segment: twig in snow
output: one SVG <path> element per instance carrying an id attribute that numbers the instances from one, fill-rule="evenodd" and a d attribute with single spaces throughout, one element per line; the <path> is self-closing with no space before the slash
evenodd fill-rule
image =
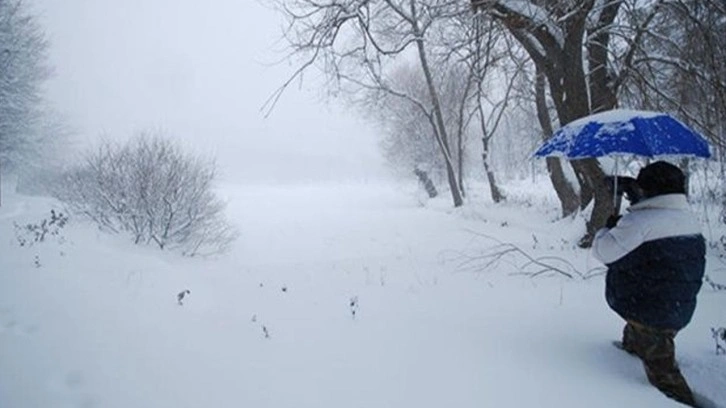
<path id="1" fill-rule="evenodd" d="M 191 293 L 190 290 L 187 289 L 182 291 L 177 294 L 177 300 L 179 305 L 182 306 L 183 304 L 183 300 L 185 297 L 187 295 Z"/>
<path id="2" fill-rule="evenodd" d="M 726 285 L 715 282 L 711 279 L 709 275 L 705 275 L 704 278 L 705 282 L 707 282 L 711 287 L 714 291 L 726 291 Z"/>
<path id="3" fill-rule="evenodd" d="M 716 355 L 722 354 L 726 354 L 726 339 L 726 328 L 721 327 L 719 328 L 711 328 L 712 336 L 715 342 L 716 348 Z M 722 342 L 725 345 L 721 345 Z"/>
<path id="4" fill-rule="evenodd" d="M 349 306 L 351 311 L 352 318 L 355 319 L 356 317 L 357 311 L 359 307 L 358 297 L 354 295 L 350 300 Z"/>

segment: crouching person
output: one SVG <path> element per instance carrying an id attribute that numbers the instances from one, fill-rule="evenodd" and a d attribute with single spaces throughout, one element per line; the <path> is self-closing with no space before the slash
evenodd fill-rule
<path id="1" fill-rule="evenodd" d="M 608 267 L 606 281 L 606 299 L 610 307 L 626 321 L 621 344 L 625 350 L 641 358 L 649 381 L 667 396 L 688 405 L 695 406 L 693 395 L 675 360 L 674 339 L 677 333 L 689 323 L 696 307 L 696 296 L 701 287 L 705 266 L 705 241 L 696 218 L 689 210 L 685 188 L 685 176 L 678 167 L 665 162 L 655 162 L 643 168 L 637 178 L 637 186 L 642 190 L 642 200 L 630 206 L 624 216 L 609 218 L 607 227 L 597 232 L 593 245 L 593 255 Z"/>

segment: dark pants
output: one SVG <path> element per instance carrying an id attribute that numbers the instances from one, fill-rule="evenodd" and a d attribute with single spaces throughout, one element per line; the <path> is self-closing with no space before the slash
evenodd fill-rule
<path id="1" fill-rule="evenodd" d="M 670 398 L 691 406 L 695 406 L 693 395 L 685 379 L 682 375 L 675 360 L 674 337 L 678 334 L 676 330 L 658 329 L 646 326 L 633 322 L 627 322 L 623 332 L 623 348 L 627 351 L 638 356 L 643 362 L 649 382 Z"/>

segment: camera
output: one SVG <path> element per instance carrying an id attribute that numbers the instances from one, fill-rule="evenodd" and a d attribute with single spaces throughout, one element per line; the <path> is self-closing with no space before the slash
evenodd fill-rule
<path id="1" fill-rule="evenodd" d="M 616 194 L 620 196 L 624 196 L 631 204 L 635 204 L 643 198 L 643 192 L 635 178 L 624 176 L 606 176 L 605 181 L 608 186 L 611 193 L 617 189 Z"/>

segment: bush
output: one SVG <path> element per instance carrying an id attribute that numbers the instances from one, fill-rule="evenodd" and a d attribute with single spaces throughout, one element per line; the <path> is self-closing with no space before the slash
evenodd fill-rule
<path id="1" fill-rule="evenodd" d="M 95 151 L 87 153 L 81 165 L 65 173 L 55 195 L 73 211 L 91 219 L 103 229 L 117 233 L 129 233 L 136 244 L 154 243 L 161 249 L 179 249 L 186 255 L 192 256 L 223 252 L 236 237 L 237 233 L 225 220 L 223 214 L 225 206 L 212 192 L 212 184 L 215 177 L 215 167 L 213 162 L 194 155 L 184 153 L 178 145 L 165 138 L 141 134 L 123 145 L 105 142 Z"/>
<path id="2" fill-rule="evenodd" d="M 21 225 L 14 222 L 15 233 L 16 239 L 21 247 L 30 247 L 37 243 L 44 242 L 47 236 L 58 236 L 63 228 L 68 222 L 68 217 L 62 213 L 51 209 L 50 212 L 50 218 L 44 218 L 40 221 L 36 223 L 29 223 Z"/>

